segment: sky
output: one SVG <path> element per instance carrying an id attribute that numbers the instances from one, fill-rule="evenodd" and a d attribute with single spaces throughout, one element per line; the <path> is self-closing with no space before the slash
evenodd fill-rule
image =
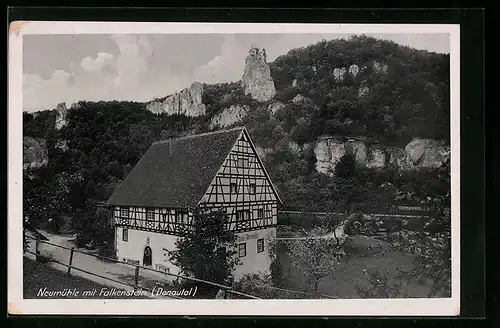
<path id="1" fill-rule="evenodd" d="M 79 100 L 95 101 L 104 100 L 118 100 L 147 101 L 174 93 L 183 89 L 195 81 L 209 83 L 231 82 L 240 80 L 243 73 L 246 56 L 251 45 L 266 49 L 268 63 L 277 57 L 286 53 L 292 49 L 316 43 L 323 39 L 349 38 L 351 34 L 148 34 L 141 35 L 133 34 L 105 35 L 101 34 L 53 35 L 24 35 L 23 40 L 23 109 L 30 112 L 54 108 L 58 103 L 66 102 L 68 107 Z M 440 53 L 449 53 L 449 34 L 365 34 L 377 38 L 395 41 L 399 44 Z"/>

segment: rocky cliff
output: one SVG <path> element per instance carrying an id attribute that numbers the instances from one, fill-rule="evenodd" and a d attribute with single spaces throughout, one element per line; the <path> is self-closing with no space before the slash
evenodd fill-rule
<path id="1" fill-rule="evenodd" d="M 275 85 L 270 73 L 270 69 L 266 59 L 265 49 L 260 50 L 260 49 L 253 47 L 250 50 L 245 62 L 245 67 L 242 79 L 242 85 L 246 95 L 250 95 L 255 99 L 262 102 L 273 98 L 276 93 Z"/>
<path id="2" fill-rule="evenodd" d="M 30 137 L 23 137 L 23 169 L 25 170 L 31 168 L 38 168 L 47 165 L 48 161 L 48 153 L 45 140 L 43 139 L 37 139 Z"/>
<path id="3" fill-rule="evenodd" d="M 56 117 L 55 128 L 56 130 L 60 130 L 62 128 L 67 125 L 67 111 L 66 103 L 61 103 L 57 105 L 56 110 Z"/>
<path id="4" fill-rule="evenodd" d="M 345 154 L 349 153 L 354 155 L 357 165 L 368 168 L 383 168 L 391 164 L 402 170 L 413 170 L 423 168 L 434 168 L 438 167 L 450 157 L 450 146 L 443 141 L 416 138 L 409 143 L 403 148 L 389 147 L 379 144 L 369 143 L 361 138 L 351 139 L 345 140 L 344 138 L 328 136 L 319 139 L 316 143 L 314 151 L 316 159 L 316 171 L 332 175 L 336 165 Z"/>
<path id="5" fill-rule="evenodd" d="M 156 100 L 149 103 L 146 108 L 150 111 L 156 114 L 162 113 L 166 113 L 169 115 L 179 114 L 194 117 L 204 115 L 206 110 L 205 106 L 202 102 L 203 88 L 203 83 L 195 82 L 189 87 L 184 89 L 178 93 L 176 93 L 167 97 L 162 101 Z"/>
<path id="6" fill-rule="evenodd" d="M 285 108 L 285 104 L 279 101 L 277 101 L 268 105 L 267 109 L 271 115 L 275 115 L 276 113 L 277 112 L 282 109 Z"/>
<path id="7" fill-rule="evenodd" d="M 221 112 L 215 115 L 212 119 L 210 124 L 210 128 L 221 127 L 219 128 L 227 127 L 240 121 L 246 116 L 250 108 L 246 105 L 239 105 L 235 104 L 230 106 L 231 107 L 225 109 Z"/>

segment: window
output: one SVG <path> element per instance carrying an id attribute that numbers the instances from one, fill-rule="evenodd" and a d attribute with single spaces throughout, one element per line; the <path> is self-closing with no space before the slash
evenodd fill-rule
<path id="1" fill-rule="evenodd" d="M 237 166 L 239 168 L 244 168 L 248 167 L 248 158 L 240 157 L 239 159 L 238 157 Z"/>
<path id="2" fill-rule="evenodd" d="M 255 183 L 251 183 L 249 186 L 249 191 L 251 194 L 255 194 L 256 192 L 256 187 Z"/>
<path id="3" fill-rule="evenodd" d="M 152 209 L 147 209 L 147 213 L 146 218 L 147 221 L 154 221 L 154 210 Z"/>
<path id="4" fill-rule="evenodd" d="M 264 251 L 264 239 L 258 239 L 257 242 L 257 253 L 260 253 Z"/>
<path id="5" fill-rule="evenodd" d="M 237 213 L 237 222 L 239 222 L 249 220 L 250 215 L 250 211 L 248 210 L 238 210 Z"/>
<path id="6" fill-rule="evenodd" d="M 188 216 L 186 211 L 179 210 L 177 211 L 176 212 L 176 223 L 182 223 L 186 224 L 188 223 L 187 220 Z"/>
<path id="7" fill-rule="evenodd" d="M 257 217 L 258 219 L 262 219 L 264 216 L 264 210 L 262 209 L 257 209 Z"/>
<path id="8" fill-rule="evenodd" d="M 129 208 L 121 208 L 120 215 L 123 218 L 128 218 L 129 216 Z"/>
<path id="9" fill-rule="evenodd" d="M 127 228 L 123 228 L 122 231 L 122 239 L 124 242 L 128 242 L 128 230 Z"/>
<path id="10" fill-rule="evenodd" d="M 238 245 L 238 251 L 239 257 L 245 257 L 246 255 L 246 243 L 241 243 L 239 244 Z"/>
<path id="11" fill-rule="evenodd" d="M 237 193 L 238 191 L 238 187 L 236 183 L 230 183 L 230 192 L 233 193 Z"/>

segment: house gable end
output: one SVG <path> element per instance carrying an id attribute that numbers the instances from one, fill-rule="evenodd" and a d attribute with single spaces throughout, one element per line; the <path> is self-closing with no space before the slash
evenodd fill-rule
<path id="1" fill-rule="evenodd" d="M 243 129 L 211 183 L 199 203 L 226 204 L 230 203 L 265 202 L 282 202 L 260 158 L 259 157 L 246 129 Z"/>

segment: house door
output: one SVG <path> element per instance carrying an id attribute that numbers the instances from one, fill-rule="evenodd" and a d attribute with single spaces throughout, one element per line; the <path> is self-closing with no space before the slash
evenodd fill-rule
<path id="1" fill-rule="evenodd" d="M 144 266 L 151 266 L 152 264 L 152 251 L 150 247 L 148 246 L 146 246 L 144 250 L 143 263 Z"/>

